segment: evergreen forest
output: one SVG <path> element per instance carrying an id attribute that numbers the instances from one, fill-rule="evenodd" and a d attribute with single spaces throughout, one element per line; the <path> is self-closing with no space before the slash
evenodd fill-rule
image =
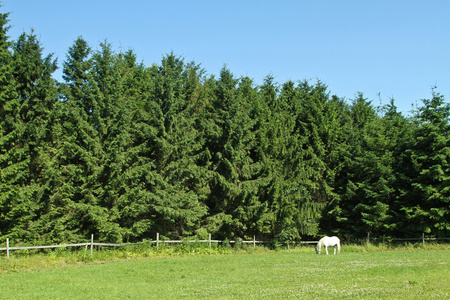
<path id="1" fill-rule="evenodd" d="M 360 92 L 351 100 L 331 94 L 324 82 L 302 80 L 279 83 L 269 74 L 260 85 L 247 77 L 238 77 L 224 65 L 217 76 L 209 75 L 197 62 L 189 62 L 173 53 L 163 55 L 161 61 L 150 66 L 139 63 L 133 50 L 116 52 L 106 40 L 94 48 L 79 36 L 68 49 L 62 65 L 63 79 L 59 83 L 53 76 L 58 62 L 52 54 L 45 56 L 43 47 L 33 30 L 13 40 L 8 37 L 9 13 L 0 13 L 0 240 L 11 238 L 16 242 L 40 244 L 87 241 L 92 233 L 101 242 L 132 242 L 155 238 L 157 232 L 168 238 L 196 237 L 202 239 L 210 233 L 216 239 L 235 238 L 267 240 L 284 242 L 314 237 L 325 234 L 353 237 L 376 236 L 396 237 L 447 236 L 450 229 L 450 106 L 435 87 L 408 117 L 397 111 L 393 98 L 388 105 L 376 106 Z"/>

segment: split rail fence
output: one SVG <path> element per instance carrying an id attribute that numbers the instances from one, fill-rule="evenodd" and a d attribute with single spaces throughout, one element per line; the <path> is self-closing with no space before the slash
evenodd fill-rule
<path id="1" fill-rule="evenodd" d="M 137 245 L 150 244 L 156 244 L 157 250 L 160 244 L 164 244 L 191 243 L 209 243 L 209 248 L 211 248 L 213 243 L 223 243 L 227 242 L 231 244 L 241 243 L 244 244 L 252 244 L 255 249 L 256 244 L 265 244 L 271 242 L 263 241 L 257 241 L 254 236 L 254 239 L 250 241 L 238 240 L 240 241 L 229 240 L 231 241 L 219 240 L 215 240 L 211 239 L 211 233 L 208 240 L 160 240 L 158 232 L 155 240 L 135 243 L 100 243 L 94 242 L 94 235 L 91 235 L 91 239 L 90 242 L 83 243 L 69 244 L 54 245 L 42 246 L 34 246 L 12 247 L 10 246 L 8 237 L 6 240 L 6 247 L 0 248 L 0 251 L 6 251 L 7 258 L 11 257 L 10 256 L 10 251 L 17 250 L 49 249 L 56 248 L 81 247 L 85 247 L 86 251 L 89 247 L 91 256 L 93 255 L 94 246 L 109 247 L 121 247 Z M 300 241 L 302 242 L 297 242 L 297 244 L 315 244 L 319 241 Z"/>
<path id="2" fill-rule="evenodd" d="M 10 251 L 17 250 L 47 249 L 57 248 L 80 247 L 85 247 L 86 251 L 90 247 L 90 254 L 93 255 L 94 246 L 109 247 L 122 247 L 135 245 L 152 244 L 156 244 L 157 250 L 160 244 L 169 244 L 184 243 L 188 242 L 193 243 L 209 243 L 209 248 L 211 248 L 213 243 L 224 243 L 224 240 L 211 240 L 211 233 L 208 240 L 160 240 L 158 232 L 156 240 L 134 243 L 123 243 L 119 244 L 115 243 L 98 243 L 94 242 L 94 235 L 91 235 L 91 240 L 85 243 L 67 244 L 56 245 L 38 246 L 11 247 L 8 238 L 6 240 L 6 247 L 0 248 L 0 251 L 6 251 L 6 257 L 10 258 Z M 390 241 L 420 241 L 425 245 L 426 241 L 450 240 L 450 238 L 428 238 L 423 234 L 421 238 L 398 238 L 390 239 Z M 268 244 L 272 242 L 264 241 L 257 241 L 254 236 L 254 239 L 250 241 L 227 241 L 231 244 L 239 243 L 246 244 L 252 244 L 255 249 L 256 244 Z M 298 242 L 285 243 L 289 249 L 289 245 L 304 244 L 317 244 L 319 241 L 302 241 Z M 378 241 L 382 238 L 371 238 L 369 233 L 366 240 L 368 244 L 372 241 Z"/>
<path id="3" fill-rule="evenodd" d="M 425 237 L 425 235 L 423 232 L 422 237 L 418 238 L 395 238 L 391 239 L 382 237 L 383 238 L 376 238 L 370 237 L 370 234 L 367 235 L 367 240 L 366 238 L 367 243 L 370 243 L 372 241 L 382 241 L 384 244 L 385 240 L 394 241 L 401 241 L 405 242 L 410 241 L 422 242 L 423 246 L 427 240 L 428 242 L 433 241 L 450 241 L 450 238 L 441 238 L 429 237 Z"/>

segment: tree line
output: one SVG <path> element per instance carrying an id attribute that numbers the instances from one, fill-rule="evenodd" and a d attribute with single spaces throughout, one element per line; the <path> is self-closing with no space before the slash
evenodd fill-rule
<path id="1" fill-rule="evenodd" d="M 198 63 L 186 61 L 173 53 L 163 56 L 159 63 L 148 66 L 138 62 L 134 51 L 116 52 L 106 41 L 94 49 L 80 36 L 68 50 L 62 66 L 63 83 L 52 78 L 58 64 L 52 54 L 44 56 L 43 47 L 34 32 L 24 33 L 12 42 L 8 36 L 8 13 L 0 15 L 0 238 L 33 243 L 83 241 L 93 234 L 101 241 L 128 242 L 154 238 L 157 232 L 169 238 L 192 236 L 204 238 L 210 233 L 217 238 L 252 238 L 288 241 L 324 234 L 358 237 L 367 235 L 402 236 L 417 236 L 423 232 L 436 236 L 447 235 L 450 229 L 449 206 L 450 143 L 449 105 L 436 89 L 432 89 L 430 97 L 407 118 L 398 112 L 393 99 L 386 106 L 376 107 L 361 92 L 348 101 L 330 93 L 323 81 L 289 81 L 279 85 L 270 74 L 259 86 L 249 77 L 237 77 L 225 66 L 218 76 L 209 75 Z"/>

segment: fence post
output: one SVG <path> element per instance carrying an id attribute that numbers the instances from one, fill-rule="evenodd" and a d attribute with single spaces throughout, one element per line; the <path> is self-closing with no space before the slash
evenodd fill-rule
<path id="1" fill-rule="evenodd" d="M 255 250 L 256 244 L 256 239 L 255 234 L 253 240 L 253 246 Z"/>
<path id="2" fill-rule="evenodd" d="M 425 237 L 423 232 L 422 234 L 422 241 L 424 247 L 425 245 Z"/>
<path id="3" fill-rule="evenodd" d="M 7 257 L 9 260 L 9 238 L 6 239 L 6 245 Z"/>
<path id="4" fill-rule="evenodd" d="M 156 236 L 157 244 L 157 250 L 159 250 L 159 233 L 157 233 L 157 238 Z"/>
<path id="5" fill-rule="evenodd" d="M 91 234 L 91 247 L 90 245 L 91 257 L 93 254 L 93 244 L 94 236 L 95 235 Z"/>
<path id="6" fill-rule="evenodd" d="M 369 245 L 370 241 L 370 234 L 368 231 L 367 236 L 367 245 Z"/>
<path id="7" fill-rule="evenodd" d="M 211 250 L 211 234 L 209 234 L 209 247 Z"/>

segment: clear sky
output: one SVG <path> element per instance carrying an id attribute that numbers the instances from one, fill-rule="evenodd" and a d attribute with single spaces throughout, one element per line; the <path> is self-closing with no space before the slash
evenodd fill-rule
<path id="1" fill-rule="evenodd" d="M 153 63 L 160 63 L 162 56 L 172 51 L 186 60 L 201 64 L 208 74 L 218 74 L 225 63 L 236 77 L 249 76 L 259 85 L 267 75 L 271 74 L 280 85 L 288 80 L 320 80 L 328 86 L 330 93 L 350 100 L 354 98 L 356 92 L 361 92 L 376 106 L 387 103 L 394 97 L 397 108 L 406 115 L 415 104 L 422 105 L 421 99 L 430 98 L 433 85 L 449 101 L 450 92 L 450 1 L 382 0 L 373 1 L 351 0 L 314 0 L 302 1 L 272 0 L 210 1 L 200 0 L 129 0 L 125 1 L 105 0 L 0 0 L 3 5 L 1 12 L 10 12 L 11 39 L 15 39 L 23 32 L 29 32 L 32 27 L 47 51 L 55 54 L 61 67 L 68 49 L 79 35 L 84 37 L 93 49 L 98 49 L 99 43 L 107 39 L 115 51 L 133 49 L 138 56 L 138 60 L 149 66 Z M 62 73 L 60 69 L 55 76 L 59 80 Z"/>

